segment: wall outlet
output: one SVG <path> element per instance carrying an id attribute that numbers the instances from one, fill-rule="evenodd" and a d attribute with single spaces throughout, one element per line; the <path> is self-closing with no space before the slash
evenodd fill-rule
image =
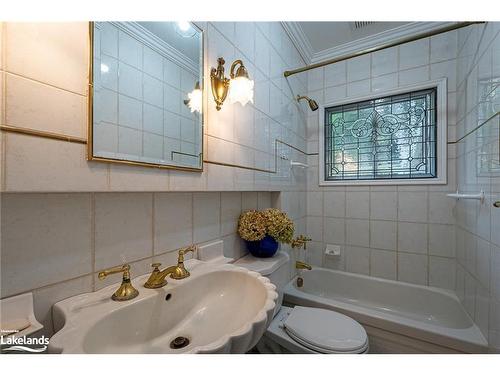
<path id="1" fill-rule="evenodd" d="M 327 244 L 325 250 L 325 255 L 330 256 L 334 256 L 338 257 L 341 256 L 341 246 L 339 245 Z"/>

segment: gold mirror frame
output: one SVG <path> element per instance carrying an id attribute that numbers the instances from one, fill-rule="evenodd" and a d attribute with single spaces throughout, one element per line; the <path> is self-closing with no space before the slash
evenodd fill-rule
<path id="1" fill-rule="evenodd" d="M 87 160 L 101 162 L 145 167 L 161 169 L 197 172 L 203 172 L 204 168 L 204 126 L 206 113 L 206 109 L 205 76 L 205 38 L 204 31 L 196 25 L 192 24 L 195 28 L 201 32 L 202 46 L 201 57 L 202 70 L 201 85 L 203 94 L 202 99 L 201 128 L 201 134 L 200 141 L 201 143 L 200 164 L 199 168 L 160 164 L 109 158 L 97 157 L 93 155 L 93 112 L 94 64 L 94 22 L 89 22 L 89 56 L 88 83 L 87 124 L 88 128 L 87 135 Z"/>

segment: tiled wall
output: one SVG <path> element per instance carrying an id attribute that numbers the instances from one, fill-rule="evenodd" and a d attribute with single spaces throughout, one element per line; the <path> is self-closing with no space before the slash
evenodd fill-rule
<path id="1" fill-rule="evenodd" d="M 499 149 L 500 125 L 500 96 L 498 88 L 500 83 L 500 23 L 489 23 L 459 30 L 458 42 L 457 107 L 457 136 L 460 141 L 457 145 L 457 180 L 459 192 L 474 193 L 484 190 L 486 198 L 484 202 L 462 200 L 457 203 L 456 214 L 457 271 L 456 291 L 464 306 L 488 340 L 492 351 L 500 352 L 500 208 L 493 207 L 492 203 L 500 199 L 500 153 Z"/>
<path id="2" fill-rule="evenodd" d="M 134 274 L 146 273 L 153 258 L 169 265 L 175 262 L 174 250 L 186 244 L 204 242 L 210 239 L 223 238 L 229 252 L 241 255 L 240 241 L 234 233 L 238 212 L 245 208 L 274 206 L 283 208 L 294 220 L 298 234 L 305 232 L 306 174 L 302 171 L 291 171 L 288 160 L 278 159 L 278 173 L 274 174 L 209 164 L 205 164 L 203 173 L 160 170 L 86 161 L 86 146 L 19 134 L 0 132 L 1 242 L 1 297 L 34 290 L 36 316 L 47 325 L 47 333 L 53 329 L 48 314 L 55 301 L 107 284 L 95 280 L 95 272 L 104 267 L 132 261 Z M 208 23 L 199 25 L 206 31 L 205 71 L 216 64 L 217 57 L 223 56 L 229 65 L 235 58 L 242 58 L 255 84 L 255 103 L 244 107 L 227 102 L 218 113 L 210 95 L 205 98 L 208 108 L 205 120 L 205 159 L 275 170 L 275 138 L 304 150 L 306 131 L 304 109 L 293 100 L 295 95 L 307 91 L 306 77 L 283 78 L 283 70 L 304 64 L 279 22 L 249 23 Z M 88 23 L 0 23 L 0 99 L 2 124 L 36 129 L 86 138 L 87 102 Z M 305 162 L 305 156 L 282 144 L 277 151 L 286 158 Z M 210 93 L 209 80 L 205 80 L 205 91 Z"/>
<path id="3" fill-rule="evenodd" d="M 310 167 L 307 182 L 307 231 L 314 241 L 309 248 L 310 262 L 327 267 L 407 282 L 453 289 L 455 284 L 455 230 L 453 213 L 455 202 L 445 194 L 456 190 L 454 145 L 448 145 L 448 185 L 359 186 L 318 187 L 318 156 L 309 156 Z M 446 77 L 448 92 L 448 140 L 455 141 L 456 115 L 456 76 L 458 33 L 454 31 L 420 40 L 309 71 L 308 82 L 309 96 L 321 103 L 329 103 L 348 98 L 370 95 L 379 96 L 385 91 L 408 85 Z M 308 153 L 318 152 L 318 116 L 316 112 L 309 115 L 307 131 Z M 339 258 L 323 255 L 327 243 L 341 246 L 343 255 Z"/>
<path id="4" fill-rule="evenodd" d="M 283 78 L 283 70 L 303 65 L 298 53 L 279 22 L 224 22 L 220 23 L 199 23 L 206 36 L 205 61 L 205 100 L 207 111 L 205 118 L 205 160 L 275 170 L 275 139 L 280 139 L 302 150 L 306 149 L 305 106 L 296 104 L 294 96 L 307 90 L 306 77 L 295 76 L 288 79 Z M 2 135 L 4 154 L 0 184 L 2 191 L 15 192 L 152 191 L 209 191 L 258 190 L 262 191 L 305 190 L 305 173 L 291 172 L 288 161 L 278 158 L 278 173 L 274 174 L 207 164 L 203 173 L 158 170 L 118 165 L 85 162 L 86 146 L 10 133 Z M 85 138 L 87 125 L 88 23 L 2 23 L 2 63 L 0 70 L 3 98 L 2 124 L 43 130 Z M 209 85 L 208 72 L 221 55 L 225 58 L 227 71 L 232 61 L 241 57 L 255 83 L 254 103 L 243 106 L 226 102 L 221 111 L 216 111 Z M 303 155 L 281 144 L 279 154 L 300 161 L 305 161 Z"/>
<path id="5" fill-rule="evenodd" d="M 176 263 L 178 249 L 193 243 L 198 244 L 218 239 L 223 239 L 226 256 L 238 258 L 246 252 L 236 231 L 237 219 L 243 209 L 262 209 L 276 205 L 277 196 L 269 192 L 201 192 L 197 193 L 54 193 L 48 194 L 30 193 L 24 194 L 6 193 L 2 195 L 1 225 L 2 241 L 1 280 L 1 298 L 29 291 L 34 291 L 35 312 L 37 317 L 46 327 L 46 332 L 51 332 L 50 308 L 53 303 L 76 294 L 99 289 L 109 284 L 119 282 L 119 275 L 111 276 L 103 282 L 95 276 L 101 269 L 130 262 L 133 277 L 150 272 L 150 263 L 160 261 L 165 266 Z M 301 215 L 296 212 L 290 215 Z"/>
<path id="6" fill-rule="evenodd" d="M 201 80 L 197 71 L 202 71 L 198 64 L 189 69 L 168 58 L 154 50 L 115 25 L 108 22 L 97 22 L 94 29 L 94 98 L 97 105 L 93 112 L 94 124 L 94 156 L 142 161 L 153 163 L 174 163 L 179 162 L 183 165 L 198 167 L 201 148 L 201 131 L 199 113 L 190 111 L 187 106 L 180 104 L 195 87 L 196 82 Z M 201 45 L 199 39 L 194 38 L 190 43 Z M 151 40 L 150 34 L 145 32 L 141 37 Z M 194 156 L 176 154 L 172 151 L 186 153 Z"/>

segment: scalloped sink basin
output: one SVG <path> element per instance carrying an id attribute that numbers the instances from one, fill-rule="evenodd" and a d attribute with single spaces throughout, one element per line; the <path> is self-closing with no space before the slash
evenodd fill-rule
<path id="1" fill-rule="evenodd" d="M 168 285 L 159 289 L 147 289 L 142 286 L 149 275 L 142 276 L 133 280 L 133 284 L 139 291 L 139 296 L 130 301 L 122 302 L 113 301 L 109 298 L 118 285 L 110 286 L 93 293 L 84 294 L 61 301 L 54 305 L 54 322 L 56 329 L 60 329 L 50 340 L 49 351 L 59 353 L 244 353 L 255 345 L 271 322 L 277 294 L 274 285 L 266 278 L 257 273 L 231 265 L 216 265 L 190 260 L 186 264 L 191 273 L 191 277 L 181 280 L 168 279 Z M 176 342 L 177 349 L 171 348 L 173 340 L 180 337 Z"/>

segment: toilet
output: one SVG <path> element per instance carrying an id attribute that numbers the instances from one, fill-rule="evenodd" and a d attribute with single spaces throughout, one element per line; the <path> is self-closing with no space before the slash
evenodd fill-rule
<path id="1" fill-rule="evenodd" d="M 368 337 L 363 327 L 357 322 L 348 316 L 326 309 L 299 306 L 291 307 L 282 306 L 283 296 L 283 289 L 289 280 L 289 256 L 285 251 L 281 251 L 272 258 L 258 258 L 248 255 L 238 260 L 233 264 L 259 273 L 267 277 L 276 285 L 279 296 L 274 313 L 274 317 L 267 330 L 257 345 L 257 349 L 260 353 L 269 354 L 283 354 L 288 353 L 299 354 L 303 353 L 330 354 L 360 354 L 367 353 L 369 348 Z"/>

